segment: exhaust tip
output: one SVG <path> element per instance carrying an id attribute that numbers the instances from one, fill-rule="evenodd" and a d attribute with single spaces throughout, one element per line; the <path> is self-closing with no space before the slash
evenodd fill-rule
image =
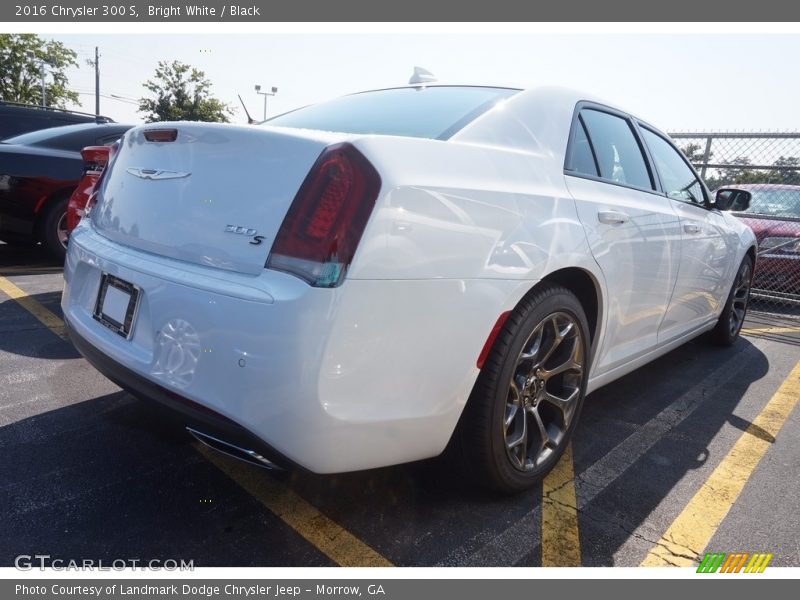
<path id="1" fill-rule="evenodd" d="M 263 468 L 271 470 L 283 470 L 274 463 L 253 450 L 246 449 L 226 441 L 220 439 L 187 426 L 186 429 L 189 434 L 202 444 L 216 451 L 234 458 L 254 465 Z"/>

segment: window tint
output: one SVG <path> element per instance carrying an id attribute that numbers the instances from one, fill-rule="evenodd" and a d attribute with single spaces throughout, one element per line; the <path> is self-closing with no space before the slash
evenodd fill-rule
<path id="1" fill-rule="evenodd" d="M 480 87 L 435 86 L 424 88 L 398 88 L 359 93 L 305 107 L 268 120 L 267 125 L 361 134 L 379 134 L 440 139 L 449 137 L 501 100 L 516 94 L 518 90 L 502 88 Z"/>
<path id="2" fill-rule="evenodd" d="M 595 110 L 585 109 L 581 113 L 602 178 L 615 182 L 647 189 L 654 189 L 643 154 L 628 122 L 623 118 L 607 113 Z"/>
<path id="3" fill-rule="evenodd" d="M 594 176 L 599 176 L 599 174 L 590 143 L 588 139 L 582 117 L 579 117 L 576 127 L 575 136 L 573 140 L 572 155 L 570 165 L 572 170 L 578 173 Z"/>
<path id="4" fill-rule="evenodd" d="M 659 174 L 664 191 L 670 198 L 681 201 L 703 205 L 705 201 L 703 186 L 682 156 L 673 146 L 660 136 L 647 129 L 642 128 L 643 136 L 652 156 Z"/>

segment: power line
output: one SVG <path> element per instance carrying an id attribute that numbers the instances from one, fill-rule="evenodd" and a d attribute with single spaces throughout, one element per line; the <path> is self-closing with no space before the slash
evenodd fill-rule
<path id="1" fill-rule="evenodd" d="M 125 103 L 133 105 L 139 105 L 138 101 L 134 101 L 123 98 L 118 96 L 112 95 L 100 94 L 101 97 L 114 100 Z M 75 92 L 81 95 L 86 95 L 95 96 L 95 92 Z"/>

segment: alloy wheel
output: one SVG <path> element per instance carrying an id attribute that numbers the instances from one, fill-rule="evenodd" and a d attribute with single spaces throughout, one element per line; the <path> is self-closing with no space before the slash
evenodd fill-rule
<path id="1" fill-rule="evenodd" d="M 67 245 L 68 236 L 69 236 L 66 224 L 66 212 L 60 216 L 56 226 L 56 230 L 57 238 L 62 247 L 66 249 Z"/>
<path id="2" fill-rule="evenodd" d="M 541 465 L 558 449 L 568 430 L 579 405 L 585 368 L 585 345 L 578 320 L 570 313 L 556 312 L 549 315 L 535 327 L 523 346 L 515 364 L 509 387 L 505 408 L 503 431 L 506 453 L 513 466 L 523 472 L 530 471 Z"/>

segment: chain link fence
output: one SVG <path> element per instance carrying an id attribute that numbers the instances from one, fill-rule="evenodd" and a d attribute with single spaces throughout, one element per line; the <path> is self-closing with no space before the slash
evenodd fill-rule
<path id="1" fill-rule="evenodd" d="M 734 187 L 746 189 L 752 193 L 752 200 L 749 207 L 734 207 L 734 214 L 753 229 L 758 241 L 758 253 L 753 281 L 750 310 L 777 321 L 778 325 L 788 319 L 795 325 L 800 319 L 800 133 L 671 133 L 673 138 L 713 191 L 721 187 Z"/>

